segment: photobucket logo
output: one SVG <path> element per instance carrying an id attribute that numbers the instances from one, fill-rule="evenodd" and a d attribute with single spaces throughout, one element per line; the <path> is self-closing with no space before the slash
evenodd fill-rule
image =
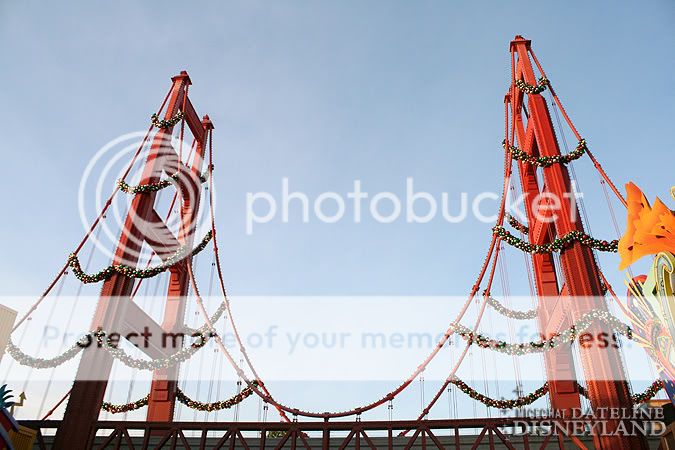
<path id="1" fill-rule="evenodd" d="M 301 191 L 291 191 L 289 180 L 286 176 L 281 181 L 281 190 L 278 197 L 269 192 L 247 192 L 246 197 L 246 233 L 251 236 L 255 224 L 269 223 L 279 217 L 282 223 L 290 223 L 291 210 L 300 211 L 302 224 L 312 221 L 330 224 L 347 219 L 359 225 L 366 216 L 377 223 L 388 224 L 400 221 L 412 224 L 423 224 L 431 222 L 439 217 L 451 224 L 462 222 L 470 217 L 483 223 L 496 223 L 498 216 L 500 195 L 495 192 L 486 191 L 470 197 L 469 193 L 463 192 L 454 195 L 452 199 L 448 192 L 440 192 L 440 198 L 429 192 L 423 191 L 416 191 L 414 179 L 408 176 L 405 181 L 405 194 L 403 199 L 394 192 L 385 191 L 372 194 L 363 190 L 362 180 L 354 180 L 352 190 L 344 194 L 331 191 L 324 192 L 313 198 Z M 549 192 L 543 192 L 531 199 L 525 194 L 515 197 L 508 192 L 505 205 L 506 211 L 519 220 L 526 221 L 525 206 L 530 200 L 535 219 L 544 222 L 553 222 L 561 211 L 567 211 L 575 221 L 577 212 L 573 199 L 582 197 L 573 184 L 572 193 L 567 194 L 561 199 Z"/>
<path id="2" fill-rule="evenodd" d="M 208 186 L 203 175 L 193 173 L 184 161 L 191 165 L 195 162 L 201 162 L 201 156 L 194 156 L 195 147 L 181 142 L 178 137 L 159 131 L 145 140 L 146 131 L 126 134 L 113 139 L 100 148 L 88 163 L 81 177 L 78 194 L 78 208 L 81 222 L 86 232 L 106 205 L 109 198 L 118 181 L 124 177 L 125 189 L 120 189 L 112 199 L 103 219 L 99 223 L 100 229 L 93 233 L 89 238 L 101 252 L 112 259 L 121 235 L 128 239 L 127 251 L 132 259 L 120 263 L 134 266 L 143 253 L 152 250 L 163 259 L 177 251 L 178 243 L 176 239 L 182 227 L 187 226 L 197 242 L 210 228 L 209 200 L 205 193 Z M 164 187 L 137 192 L 135 188 L 148 176 L 146 160 L 153 150 L 153 167 L 152 176 Z M 200 206 L 189 222 L 183 223 L 186 210 L 183 205 L 195 206 L 198 202 Z M 129 173 L 124 176 L 133 157 L 141 145 L 144 145 Z M 134 202 L 147 204 L 137 210 L 133 206 Z M 179 161 L 179 147 L 182 151 L 183 161 Z M 141 201 L 137 196 L 150 196 Z M 202 170 L 207 170 L 204 162 Z M 149 249 L 145 243 L 152 244 Z"/>

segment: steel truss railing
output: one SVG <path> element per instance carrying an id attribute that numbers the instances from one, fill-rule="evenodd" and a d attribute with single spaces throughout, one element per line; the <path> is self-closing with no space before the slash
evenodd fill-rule
<path id="1" fill-rule="evenodd" d="M 284 449 L 355 449 L 360 450 L 361 446 L 370 450 L 385 449 L 479 449 L 546 449 L 587 448 L 586 443 L 592 448 L 591 436 L 581 438 L 563 433 L 529 434 L 542 419 L 508 418 L 381 421 L 245 422 L 157 422 L 135 421 L 98 421 L 89 433 L 89 448 L 94 449 L 212 449 Z M 48 421 L 22 421 L 21 425 L 38 430 L 36 446 L 42 450 L 49 450 L 52 435 L 62 422 Z M 399 431 L 412 430 L 408 436 L 400 436 Z"/>

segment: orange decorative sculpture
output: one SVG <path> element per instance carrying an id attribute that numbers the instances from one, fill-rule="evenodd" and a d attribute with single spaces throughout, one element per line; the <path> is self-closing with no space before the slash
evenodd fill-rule
<path id="1" fill-rule="evenodd" d="M 640 189 L 634 183 L 628 183 L 626 187 L 627 191 L 627 203 L 628 211 L 626 232 L 619 242 L 619 252 L 621 257 L 620 268 L 622 270 L 645 255 L 654 255 L 660 252 L 666 252 L 675 253 L 675 212 L 672 211 L 657 197 L 652 208 Z M 671 194 L 675 193 L 671 188 Z"/>
<path id="2" fill-rule="evenodd" d="M 636 339 L 654 361 L 670 399 L 675 402 L 675 355 L 675 344 L 673 340 L 675 332 L 675 214 L 658 197 L 652 208 L 640 189 L 630 182 L 627 186 L 627 229 L 619 244 L 619 252 L 621 256 L 620 269 L 625 268 L 642 257 L 648 255 L 654 255 L 652 266 L 648 274 L 635 277 L 628 281 L 628 297 L 629 317 L 636 331 Z M 671 195 L 675 195 L 675 188 L 671 188 Z"/>

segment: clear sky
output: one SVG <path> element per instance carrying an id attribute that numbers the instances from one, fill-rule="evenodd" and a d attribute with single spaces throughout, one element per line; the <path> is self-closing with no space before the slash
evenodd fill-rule
<path id="1" fill-rule="evenodd" d="M 0 119 L 3 139 L 3 219 L 1 224 L 0 294 L 34 295 L 43 290 L 84 233 L 78 214 L 77 191 L 83 170 L 100 146 L 125 133 L 143 129 L 170 85 L 170 77 L 186 69 L 194 82 L 189 94 L 200 114 L 209 114 L 215 125 L 215 157 L 219 229 L 228 289 L 236 295 L 462 295 L 470 290 L 489 241 L 491 225 L 472 220 L 455 225 L 437 219 L 428 224 L 352 222 L 302 224 L 297 213 L 287 225 L 275 220 L 246 235 L 246 192 L 268 191 L 279 198 L 282 178 L 289 177 L 291 188 L 315 195 L 330 190 L 346 195 L 358 178 L 366 191 L 404 193 L 406 177 L 415 177 L 415 188 L 455 199 L 463 192 L 499 191 L 502 173 L 503 97 L 510 80 L 509 41 L 518 33 L 533 41 L 532 46 L 575 124 L 618 187 L 634 180 L 652 200 L 657 195 L 671 206 L 675 104 L 675 4 L 666 0 L 649 2 L 369 1 L 312 2 L 304 1 L 152 2 L 0 2 L 0 44 L 3 59 Z M 594 236 L 611 239 L 616 237 L 598 179 L 588 158 L 575 164 Z M 511 289 L 514 294 L 528 294 L 522 257 L 512 252 Z M 617 257 L 601 258 L 613 280 L 621 281 Z M 625 214 L 614 201 L 622 230 Z"/>
<path id="2" fill-rule="evenodd" d="M 668 156 L 672 155 L 674 98 L 672 79 L 675 49 L 675 8 L 671 2 L 521 2 L 517 6 L 502 2 L 212 2 L 196 6 L 166 2 L 159 6 L 138 2 L 44 4 L 29 2 L 1 2 L 0 29 L 3 53 L 1 122 L 4 128 L 5 202 L 1 233 L 6 258 L 0 260 L 2 292 L 28 294 L 39 292 L 84 233 L 77 212 L 77 190 L 82 171 L 98 148 L 123 133 L 141 130 L 169 87 L 169 77 L 186 68 L 194 82 L 190 95 L 201 114 L 208 113 L 214 122 L 221 239 L 226 240 L 228 283 L 234 292 L 253 294 L 461 294 L 468 290 L 486 247 L 491 225 L 471 222 L 451 226 L 440 220 L 421 225 L 368 223 L 355 226 L 346 221 L 333 225 L 272 222 L 259 227 L 252 236 L 245 236 L 245 193 L 266 190 L 279 195 L 282 177 L 289 176 L 291 187 L 313 193 L 327 191 L 348 192 L 354 179 L 361 179 L 366 190 L 403 192 L 406 176 L 414 176 L 419 189 L 440 193 L 498 191 L 502 171 L 503 97 L 509 78 L 508 42 L 518 33 L 532 39 L 534 48 L 579 130 L 619 186 L 633 179 L 652 196 L 666 197 L 673 178 Z M 600 192 L 588 160 L 578 164 L 582 190 Z M 592 217 L 598 228 L 608 222 L 607 208 L 600 202 Z"/>

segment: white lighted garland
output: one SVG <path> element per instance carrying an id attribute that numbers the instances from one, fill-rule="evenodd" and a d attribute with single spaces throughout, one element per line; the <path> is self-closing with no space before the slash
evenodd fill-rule
<path id="1" fill-rule="evenodd" d="M 225 302 L 222 302 L 210 318 L 210 322 L 215 324 L 226 310 L 227 306 Z M 191 328 L 186 326 L 184 329 L 186 333 L 191 334 L 197 333 L 204 334 L 208 331 L 208 326 L 209 325 L 205 324 L 199 328 Z"/>
<path id="2" fill-rule="evenodd" d="M 76 343 L 60 355 L 48 359 L 33 357 L 24 353 L 10 340 L 7 345 L 6 350 L 9 355 L 20 364 L 26 366 L 39 369 L 50 368 L 56 367 L 75 357 L 84 347 Z"/>
<path id="3" fill-rule="evenodd" d="M 74 358 L 78 353 L 86 348 L 91 341 L 92 337 L 96 338 L 112 356 L 130 367 L 146 370 L 152 370 L 169 367 L 187 360 L 207 342 L 208 338 L 207 333 L 208 325 L 204 325 L 199 328 L 184 327 L 185 335 L 198 335 L 203 336 L 202 343 L 181 350 L 170 357 L 166 358 L 149 360 L 133 358 L 122 349 L 110 345 L 107 339 L 102 339 L 98 336 L 105 336 L 105 332 L 97 331 L 87 333 L 61 354 L 51 358 L 40 358 L 31 356 L 25 353 L 10 340 L 7 345 L 6 350 L 11 357 L 20 364 L 26 366 L 38 369 L 54 368 Z M 226 305 L 223 301 L 210 318 L 212 324 L 217 322 L 226 310 Z"/>
<path id="4" fill-rule="evenodd" d="M 475 343 L 480 347 L 511 355 L 521 355 L 535 353 L 541 353 L 555 348 L 564 343 L 573 343 L 579 334 L 589 328 L 592 323 L 596 319 L 608 325 L 616 332 L 627 337 L 628 339 L 632 339 L 632 329 L 605 310 L 599 310 L 595 309 L 583 314 L 576 323 L 569 328 L 559 333 L 548 339 L 523 343 L 508 343 L 504 341 L 498 341 L 481 334 L 476 334 L 469 328 L 461 324 L 454 324 L 450 327 L 471 345 Z"/>
<path id="5" fill-rule="evenodd" d="M 194 355 L 198 351 L 205 346 L 209 338 L 209 335 L 201 335 L 201 342 L 192 344 L 188 347 L 182 349 L 168 357 L 148 360 L 136 358 L 129 356 L 123 348 L 116 347 L 109 342 L 109 338 L 105 338 L 105 332 L 99 331 L 93 333 L 96 337 L 104 349 L 110 353 L 113 357 L 129 367 L 142 370 L 156 370 L 171 367 L 186 361 Z"/>
<path id="6" fill-rule="evenodd" d="M 514 319 L 522 320 L 526 320 L 536 318 L 538 313 L 536 308 L 530 310 L 524 311 L 520 311 L 508 308 L 503 305 L 497 300 L 492 297 L 487 298 L 488 305 L 492 307 L 496 311 L 500 314 L 506 317 Z"/>

